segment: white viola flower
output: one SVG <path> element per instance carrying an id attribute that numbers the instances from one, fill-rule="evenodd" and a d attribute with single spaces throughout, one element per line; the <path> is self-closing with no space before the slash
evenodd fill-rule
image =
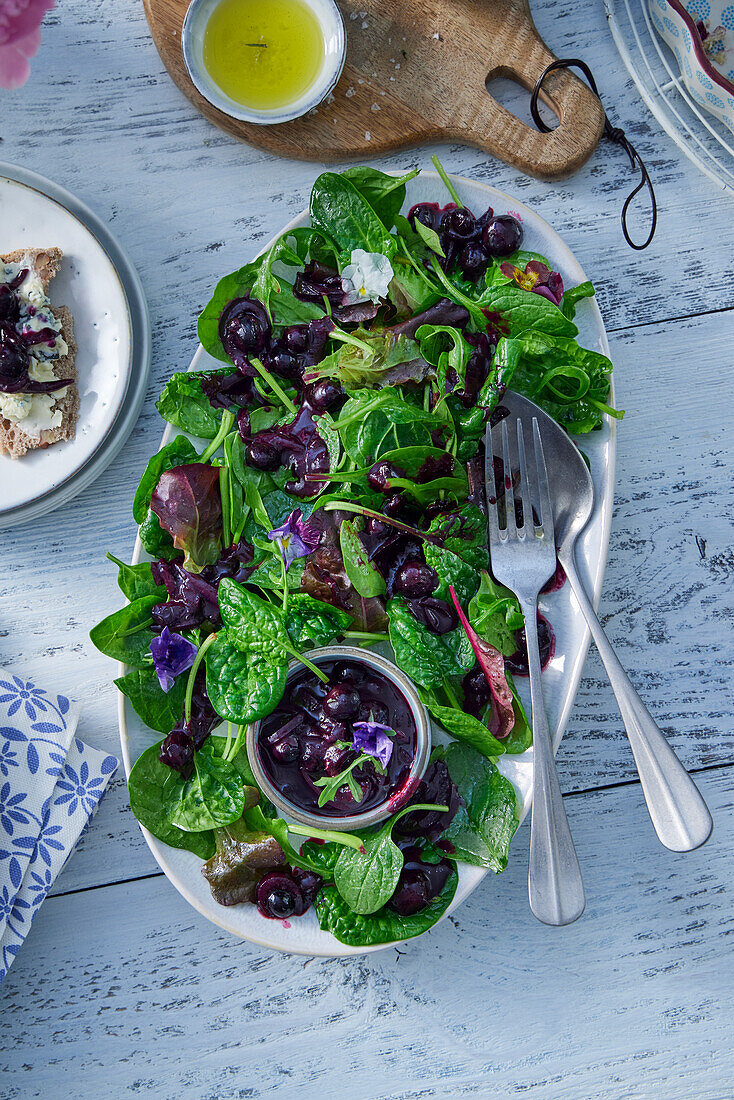
<path id="1" fill-rule="evenodd" d="M 369 300 L 376 303 L 387 296 L 389 284 L 394 274 L 389 258 L 379 253 L 371 253 L 361 249 L 354 249 L 351 254 L 351 262 L 342 270 L 342 283 L 345 294 L 344 305 L 352 305 Z"/>

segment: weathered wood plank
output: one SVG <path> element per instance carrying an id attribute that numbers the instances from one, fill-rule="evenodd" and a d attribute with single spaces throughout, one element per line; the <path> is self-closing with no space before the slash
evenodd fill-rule
<path id="1" fill-rule="evenodd" d="M 142 7 L 131 0 L 120 0 L 113 12 L 99 0 L 83 5 L 76 0 L 49 16 L 30 84 L 5 98 L 10 106 L 4 114 L 2 156 L 48 174 L 86 199 L 111 223 L 141 270 L 159 335 L 156 348 L 159 366 L 173 363 L 193 338 L 193 316 L 218 278 L 248 258 L 253 244 L 274 232 L 304 204 L 319 166 L 272 158 L 221 133 L 197 114 L 166 74 L 148 32 Z M 661 223 L 654 245 L 642 255 L 624 245 L 619 226 L 620 207 L 633 181 L 625 155 L 604 143 L 589 163 L 570 180 L 543 185 L 467 147 L 453 146 L 439 150 L 449 169 L 488 181 L 529 202 L 560 231 L 601 286 L 599 301 L 612 327 L 731 306 L 734 265 L 729 247 L 732 206 L 680 153 L 643 106 L 613 46 L 600 4 L 583 7 L 558 0 L 535 0 L 532 12 L 542 35 L 559 56 L 582 56 L 589 62 L 614 121 L 627 127 L 656 181 Z M 381 162 L 389 167 L 428 166 L 430 149 L 395 154 Z M 508 107 L 527 119 L 527 94 L 522 91 L 506 100 Z"/>
<path id="2" fill-rule="evenodd" d="M 647 702 L 687 766 L 695 768 L 734 760 L 731 683 L 732 652 L 726 641 L 731 612 L 732 483 L 725 463 L 728 426 L 716 413 L 720 380 L 731 368 L 734 312 L 617 332 L 612 339 L 619 404 L 628 410 L 619 430 L 616 507 L 601 611 L 611 638 Z M 0 663 L 45 678 L 84 699 L 80 735 L 114 752 L 118 748 L 113 664 L 95 651 L 87 637 L 90 626 L 119 605 L 114 568 L 102 558 L 105 547 L 123 557 L 132 550 L 131 498 L 147 454 L 156 448 L 162 421 L 148 408 L 117 467 L 65 509 L 35 525 L 2 533 L 3 549 L 14 569 L 0 575 Z M 635 775 L 616 706 L 599 660 L 592 651 L 560 757 L 563 789 L 581 789 L 631 778 Z M 117 880 L 156 868 L 127 808 L 122 776 L 117 777 L 80 849 L 59 882 L 64 889 Z M 688 378 L 688 362 L 699 358 L 694 385 Z M 705 558 L 701 558 L 695 535 L 706 540 Z M 546 602 L 552 620 L 552 597 Z"/>
<path id="3" fill-rule="evenodd" d="M 270 954 L 226 936 L 197 916 L 162 877 L 48 900 L 0 992 L 0 1092 L 9 1099 L 57 1095 L 60 1081 L 76 1100 L 103 1095 L 213 1098 L 341 1095 L 356 1099 L 530 1095 L 541 1100 L 621 1099 L 720 1100 L 729 1095 L 734 1066 L 729 1033 L 734 1004 L 730 943 L 734 926 L 730 852 L 734 841 L 734 768 L 709 771 L 700 779 L 716 820 L 713 838 L 700 852 L 678 857 L 660 848 L 645 816 L 639 786 L 574 796 L 566 800 L 587 887 L 588 909 L 578 924 L 559 931 L 541 925 L 529 914 L 526 892 L 527 826 L 519 833 L 510 867 L 499 879 L 487 878 L 454 919 L 402 949 L 349 960 L 307 960 Z"/>

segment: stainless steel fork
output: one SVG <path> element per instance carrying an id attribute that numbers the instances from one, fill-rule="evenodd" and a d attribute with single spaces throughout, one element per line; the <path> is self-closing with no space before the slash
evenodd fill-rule
<path id="1" fill-rule="evenodd" d="M 516 516 L 507 420 L 501 424 L 504 471 L 504 495 L 505 527 L 500 529 L 495 483 L 491 431 L 487 432 L 485 480 L 492 570 L 496 578 L 516 594 L 525 618 L 532 710 L 534 776 L 528 885 L 530 907 L 535 916 L 544 923 L 558 926 L 571 923 L 581 916 L 586 904 L 581 873 L 566 815 L 555 765 L 552 741 L 543 699 L 537 628 L 537 599 L 541 588 L 554 573 L 556 562 L 552 507 L 538 421 L 533 418 L 535 462 L 530 470 L 526 458 L 521 419 L 516 423 L 520 478 L 521 525 Z M 538 504 L 539 525 L 534 522 L 533 494 Z"/>

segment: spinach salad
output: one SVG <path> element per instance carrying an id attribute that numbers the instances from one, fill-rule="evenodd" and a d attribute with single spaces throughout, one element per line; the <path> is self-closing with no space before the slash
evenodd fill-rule
<path id="1" fill-rule="evenodd" d="M 511 675 L 527 673 L 522 614 L 514 596 L 491 578 L 483 509 L 483 437 L 488 424 L 503 416 L 502 395 L 509 385 L 534 400 L 573 435 L 598 430 L 609 408 L 610 360 L 577 344 L 576 305 L 595 291 L 589 282 L 568 289 L 544 257 L 522 249 L 523 227 L 513 215 L 468 211 L 436 161 L 449 193 L 446 206 L 422 202 L 403 215 L 407 183 L 417 172 L 395 177 L 366 166 L 319 176 L 311 192 L 310 225 L 285 232 L 263 255 L 222 279 L 198 320 L 199 341 L 222 366 L 172 375 L 156 403 L 161 416 L 179 431 L 149 462 L 134 497 L 133 513 L 148 560 L 132 567 L 112 557 L 127 605 L 91 630 L 93 644 L 128 668 L 115 682 L 152 736 L 129 776 L 129 802 L 138 821 L 162 842 L 198 855 L 217 902 L 258 905 L 264 917 L 298 917 L 313 905 L 321 927 L 349 946 L 379 944 L 418 935 L 439 920 L 455 896 L 461 862 L 502 872 L 518 821 L 516 791 L 495 765 L 500 754 L 521 753 L 532 743 L 531 729 Z M 308 650 L 337 642 L 382 648 L 412 680 L 442 737 L 409 804 L 382 824 L 356 833 L 294 825 L 280 817 L 257 787 L 244 746 L 247 725 L 274 714 L 285 694 L 288 663 L 297 657 L 315 675 Z M 273 741 L 325 801 L 357 802 L 391 750 L 392 731 L 372 709 L 350 728 L 338 716 L 353 687 L 346 676 L 333 710 L 296 707 Z M 543 619 L 541 635 L 546 660 L 553 647 L 552 629 Z"/>

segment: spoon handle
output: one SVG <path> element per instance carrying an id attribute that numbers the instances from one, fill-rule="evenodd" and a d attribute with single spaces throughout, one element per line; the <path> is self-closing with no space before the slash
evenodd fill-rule
<path id="1" fill-rule="evenodd" d="M 618 704 L 635 761 L 640 782 L 652 822 L 659 839 L 666 848 L 678 852 L 692 851 L 704 843 L 710 836 L 713 826 L 711 815 L 699 791 L 640 698 L 621 664 L 598 619 L 577 572 L 572 550 L 561 561 L 607 673 Z"/>
<path id="2" fill-rule="evenodd" d="M 541 922 L 556 926 L 570 924 L 582 915 L 585 905 L 585 895 L 581 873 L 566 814 L 556 769 L 551 736 L 543 699 L 537 629 L 537 601 L 522 601 L 522 609 L 525 617 L 531 693 L 533 738 L 533 792 L 528 883 L 529 901 L 532 912 Z"/>

